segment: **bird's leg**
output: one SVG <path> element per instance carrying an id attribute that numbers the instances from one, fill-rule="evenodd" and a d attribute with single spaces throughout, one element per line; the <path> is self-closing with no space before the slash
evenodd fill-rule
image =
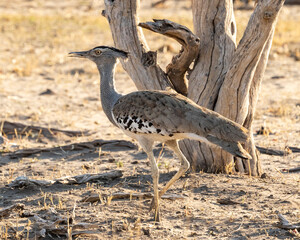
<path id="1" fill-rule="evenodd" d="M 154 195 L 150 208 L 151 211 L 154 207 L 155 212 L 155 216 L 154 217 L 155 221 L 159 222 L 160 221 L 159 216 L 159 191 L 158 187 L 159 179 L 159 170 L 155 159 L 152 151 L 147 153 L 148 157 L 150 161 L 151 166 L 151 170 L 153 182 Z"/>
<path id="2" fill-rule="evenodd" d="M 181 165 L 178 171 L 172 178 L 163 188 L 159 193 L 159 199 L 162 195 L 166 194 L 165 193 L 176 180 L 177 180 L 189 169 L 190 165 L 190 164 L 183 154 L 179 148 L 178 143 L 176 140 L 171 140 L 166 142 L 165 142 L 176 154 L 180 160 L 181 161 Z M 150 209 L 156 206 L 154 204 L 155 200 L 153 197 L 153 199 L 150 208 Z"/>
<path id="3" fill-rule="evenodd" d="M 151 204 L 150 211 L 153 209 L 155 210 L 154 220 L 157 222 L 161 221 L 160 220 L 159 211 L 159 191 L 158 187 L 159 181 L 159 170 L 156 161 L 154 157 L 152 148 L 153 144 L 153 141 L 151 141 L 145 138 L 138 138 L 138 140 L 140 144 L 146 153 L 149 159 L 151 167 L 151 173 L 153 181 L 154 196 Z"/>

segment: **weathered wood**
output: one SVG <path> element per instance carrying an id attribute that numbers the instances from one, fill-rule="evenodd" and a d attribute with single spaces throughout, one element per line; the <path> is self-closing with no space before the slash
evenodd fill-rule
<path id="1" fill-rule="evenodd" d="M 208 1 L 204 0 L 193 0 L 192 3 L 194 29 L 195 33 L 201 40 L 199 57 L 196 62 L 193 70 L 190 75 L 189 84 L 189 91 L 188 96 L 193 100 L 200 105 L 210 109 L 214 109 L 219 90 L 223 82 L 225 74 L 226 73 L 236 46 L 236 26 L 233 12 L 232 1 L 230 0 L 223 1 L 215 0 Z"/>
<path id="2" fill-rule="evenodd" d="M 261 175 L 262 171 L 260 162 L 257 150 L 254 142 L 252 126 L 253 121 L 256 107 L 260 91 L 261 84 L 267 64 L 270 50 L 271 49 L 273 37 L 275 29 L 273 28 L 268 40 L 267 41 L 262 52 L 259 62 L 256 68 L 255 73 L 252 80 L 249 92 L 249 103 L 248 112 L 244 122 L 245 127 L 250 130 L 251 136 L 250 141 L 246 144 L 245 149 L 252 155 L 252 159 L 248 162 L 239 158 L 235 159 L 236 167 L 239 172 L 250 172 L 256 175 Z M 262 153 L 261 151 L 258 152 Z"/>
<path id="3" fill-rule="evenodd" d="M 285 4 L 290 5 L 288 4 L 293 5 L 300 5 L 300 0 L 286 0 Z"/>
<path id="4" fill-rule="evenodd" d="M 226 198 L 222 199 L 217 199 L 217 201 L 219 204 L 226 205 L 231 205 L 240 204 L 238 202 L 234 201 L 229 198 Z"/>
<path id="5" fill-rule="evenodd" d="M 151 193 L 131 193 L 117 192 L 109 195 L 107 194 L 93 194 L 89 196 L 85 197 L 80 201 L 85 202 L 92 202 L 102 201 L 101 197 L 102 198 L 110 198 L 110 200 L 127 199 L 136 199 L 140 200 L 147 199 L 151 199 L 153 198 L 153 194 Z M 179 195 L 173 194 L 163 194 L 165 195 L 161 196 L 161 199 L 176 200 L 180 199 L 184 199 L 184 197 Z"/>
<path id="6" fill-rule="evenodd" d="M 270 0 L 268 1 L 259 1 L 250 19 L 246 29 L 230 63 L 228 70 L 221 88 L 219 94 L 215 109 L 217 111 L 223 115 L 241 124 L 244 124 L 248 112 L 250 87 L 255 73 L 256 68 L 259 62 L 266 43 L 273 32 L 279 12 L 285 0 Z"/>
<path id="7" fill-rule="evenodd" d="M 268 148 L 267 148 L 256 146 L 257 150 L 262 154 L 264 154 L 276 156 L 284 156 L 288 154 L 285 151 L 272 149 Z"/>
<path id="8" fill-rule="evenodd" d="M 9 206 L 5 208 L 0 209 L 0 219 L 5 217 L 9 217 L 12 212 L 16 211 L 20 211 L 24 210 L 24 204 L 18 204 L 20 203 Z"/>
<path id="9" fill-rule="evenodd" d="M 192 0 L 193 18 L 195 33 L 201 39 L 199 56 L 190 75 L 189 82 L 188 96 L 193 100 L 200 105 L 210 109 L 214 109 L 220 87 L 221 87 L 231 59 L 236 47 L 236 25 L 233 10 L 232 1 L 228 0 L 224 1 L 214 0 L 210 1 L 200 0 Z M 214 152 L 219 151 L 217 147 L 210 147 L 204 143 L 187 140 L 180 142 L 180 147 L 191 163 L 193 170 L 202 170 L 210 172 L 217 172 L 221 170 L 225 164 L 221 158 L 214 156 Z"/>
<path id="10" fill-rule="evenodd" d="M 178 55 L 174 56 L 171 62 L 166 69 L 167 74 L 174 87 L 177 92 L 187 96 L 187 80 L 185 75 L 189 67 L 192 62 L 196 57 L 198 55 L 200 43 L 200 39 L 191 32 L 188 28 L 184 26 L 165 19 L 161 20 L 155 20 L 154 18 L 154 22 L 139 23 L 139 27 L 140 26 L 147 29 L 164 35 L 172 38 L 179 42 L 182 46 L 182 48 Z"/>
<path id="11" fill-rule="evenodd" d="M 286 150 L 280 150 L 268 148 L 260 147 L 261 146 L 256 146 L 257 150 L 262 154 L 272 155 L 277 156 L 284 156 L 288 155 L 292 153 L 295 153 L 300 152 L 300 149 L 296 147 L 292 147 L 288 146 L 284 149 Z"/>
<path id="12" fill-rule="evenodd" d="M 29 179 L 28 177 L 24 176 L 20 176 L 7 185 L 7 187 L 14 188 L 23 188 L 34 187 L 49 186 L 55 183 L 55 181 L 49 180 L 43 180 Z"/>
<path id="13" fill-rule="evenodd" d="M 119 178 L 123 176 L 122 171 L 118 170 L 114 170 L 114 171 L 107 172 L 105 173 L 89 174 L 85 174 L 74 176 L 68 176 L 61 178 L 55 180 L 56 183 L 69 184 L 81 184 L 89 182 L 106 181 L 110 181 L 114 179 Z"/>
<path id="14" fill-rule="evenodd" d="M 208 72 L 207 80 L 209 83 L 204 83 L 205 89 L 200 89 L 200 91 L 208 91 L 212 96 L 200 94 L 199 100 L 204 99 L 204 102 L 198 101 L 201 104 L 205 104 L 229 118 L 243 124 L 248 113 L 247 111 L 250 106 L 250 112 L 254 111 L 259 91 L 253 90 L 252 97 L 253 102 L 249 102 L 249 94 L 252 81 L 259 61 L 262 65 L 257 73 L 257 78 L 261 78 L 264 71 L 272 38 L 272 33 L 274 29 L 279 10 L 282 5 L 283 1 L 262 1 L 265 3 L 257 6 L 249 22 L 243 38 L 234 54 L 232 51 L 230 56 L 225 57 L 223 61 L 228 62 L 224 69 L 225 73 L 223 77 L 220 87 L 215 95 L 206 89 L 211 89 L 210 84 L 214 84 L 213 79 L 209 80 L 209 71 L 203 66 L 197 75 L 196 65 L 195 70 L 191 73 L 191 77 L 195 74 L 198 76 Z M 198 166 L 212 166 L 211 168 L 207 167 L 206 169 L 214 171 L 224 171 L 224 166 L 228 170 L 230 166 L 233 167 L 233 157 L 230 155 L 215 148 L 205 146 L 204 144 L 199 144 L 200 151 L 196 142 L 193 147 L 190 155 L 197 159 L 197 163 L 192 164 Z M 249 161 L 245 161 L 237 160 L 236 167 L 240 172 L 245 172 L 257 175 L 261 175 L 260 165 L 257 158 L 252 136 L 251 139 L 247 145 L 253 160 Z M 202 15 L 203 20 L 198 12 L 204 9 L 208 12 L 215 11 L 217 16 L 218 11 L 213 9 L 207 10 L 212 5 L 206 5 L 200 1 L 194 1 L 193 4 L 198 7 L 194 11 L 194 21 L 198 22 L 200 33 L 207 32 L 207 24 L 202 25 L 206 20 L 207 16 Z M 200 47 L 201 53 L 198 64 L 205 64 L 205 60 L 201 61 L 201 56 L 205 55 L 208 60 L 207 52 L 203 52 Z M 227 31 L 233 42 L 233 37 L 234 31 Z M 218 31 L 214 31 L 214 39 L 218 40 Z M 216 102 L 212 101 L 210 105 L 207 101 L 213 99 L 215 96 Z M 188 85 L 196 92 L 196 88 L 191 85 L 192 81 Z M 224 3 L 224 7 L 228 7 L 230 3 Z M 265 52 L 265 56 L 260 60 L 263 52 Z M 221 57 L 217 52 L 215 57 Z M 259 79 L 257 84 L 254 83 L 253 87 L 259 84 Z M 211 59 L 215 59 L 211 53 Z M 244 121 L 238 121 L 241 117 Z M 251 131 L 251 125 L 247 126 Z M 218 64 L 212 63 L 213 67 Z M 200 21 L 196 19 L 200 16 Z M 236 26 L 232 22 L 231 26 Z M 261 20 L 265 22 L 260 24 Z M 203 40 L 200 34 L 201 42 Z M 266 44 L 269 38 L 270 42 Z M 226 33 L 225 29 L 222 34 Z M 272 8 L 268 8 L 271 4 Z M 214 23 L 214 19 L 210 21 Z M 249 105 L 253 103 L 253 107 Z M 235 111 L 236 114 L 231 114 Z M 234 27 L 230 30 L 236 29 Z M 232 18 L 234 21 L 233 13 Z"/>
<path id="15" fill-rule="evenodd" d="M 148 52 L 149 48 L 146 42 L 141 28 L 137 27 L 139 20 L 138 21 L 137 10 L 140 2 L 136 0 L 105 0 L 105 10 L 103 14 L 109 22 L 115 46 L 130 53 L 128 61 L 121 61 L 124 68 L 130 76 L 139 90 L 161 90 L 172 86 L 165 72 L 157 65 L 156 61 L 152 61 L 152 65 L 144 65 L 142 59 L 144 54 Z"/>
<path id="16" fill-rule="evenodd" d="M 52 239 L 56 238 L 54 239 L 61 238 L 57 236 L 64 236 L 64 239 L 72 239 L 80 235 L 89 235 L 90 238 L 92 234 L 98 234 L 101 232 L 97 230 L 100 227 L 96 224 L 93 224 L 81 222 L 77 223 L 73 223 L 73 219 L 58 215 L 57 211 L 53 212 L 47 211 L 47 214 L 43 215 L 44 216 L 34 215 L 31 219 L 33 223 L 32 229 L 35 229 L 36 236 L 39 238 L 44 238 L 49 237 Z M 96 236 L 95 239 L 99 239 Z M 55 238 L 52 238 L 52 234 L 53 236 Z"/>
<path id="17" fill-rule="evenodd" d="M 25 176 L 20 176 L 18 177 L 9 184 L 6 186 L 13 188 L 33 187 L 48 186 L 52 185 L 56 183 L 65 184 L 83 184 L 89 182 L 106 181 L 110 181 L 114 179 L 122 177 L 122 171 L 118 170 L 114 170 L 109 172 L 93 174 L 85 174 L 73 176 L 68 176 L 53 180 L 43 180 L 31 179 Z"/>
<path id="18" fill-rule="evenodd" d="M 300 223 L 295 224 L 291 224 L 282 214 L 278 213 L 278 217 L 280 222 L 277 226 L 283 229 L 289 230 L 293 230 L 295 229 L 300 230 Z"/>
<path id="19" fill-rule="evenodd" d="M 61 154 L 70 151 L 78 151 L 86 149 L 94 149 L 98 147 L 108 147 L 116 149 L 136 149 L 137 147 L 136 145 L 131 142 L 123 140 L 95 140 L 91 142 L 70 143 L 72 144 L 49 148 L 33 148 L 23 149 L 12 152 L 4 152 L 0 153 L 0 155 L 7 156 L 13 159 L 18 158 L 26 157 L 42 153 L 48 152 L 56 154 Z"/>
<path id="20" fill-rule="evenodd" d="M 55 128 L 47 128 L 38 126 L 28 125 L 27 125 L 20 123 L 11 122 L 7 121 L 2 121 L 4 122 L 0 122 L 0 129 L 4 134 L 9 135 L 13 135 L 17 134 L 20 135 L 24 135 L 29 132 L 33 132 L 42 134 L 46 137 L 53 137 L 54 134 L 58 133 L 62 133 L 66 135 L 71 137 L 76 136 L 81 136 L 91 134 L 87 131 L 79 131 L 63 130 Z"/>
<path id="21" fill-rule="evenodd" d="M 251 130 L 254 113 L 259 92 L 259 88 L 265 69 L 272 41 L 275 26 L 279 11 L 283 4 L 284 0 L 273 0 L 259 1 L 250 19 L 243 37 L 238 46 L 236 46 L 236 27 L 233 10 L 233 5 L 231 0 L 220 1 L 216 0 L 207 1 L 203 0 L 193 0 L 192 5 L 195 34 L 201 39 L 200 48 L 195 61 L 194 66 L 189 76 L 188 92 L 187 96 L 200 105 L 214 110 L 246 127 Z M 166 83 L 171 86 L 163 74 L 161 80 L 154 79 L 152 83 L 147 82 L 150 78 L 139 79 L 137 71 L 149 74 L 143 70 L 131 69 L 140 64 L 144 66 L 141 56 L 146 52 L 140 45 L 147 46 L 141 31 L 137 31 L 134 23 L 137 19 L 137 6 L 139 1 L 133 0 L 120 2 L 120 1 L 106 1 L 106 11 L 113 33 L 113 37 L 117 47 L 128 46 L 124 48 L 135 55 L 135 60 L 127 63 L 132 68 L 125 68 L 134 81 L 139 89 L 159 89 L 163 87 L 156 81 Z M 233 157 L 217 148 L 208 146 L 204 143 L 186 140 L 181 142 L 180 146 L 183 152 L 189 160 L 193 169 L 214 172 L 231 172 L 236 170 L 242 173 L 247 173 L 253 175 L 261 175 L 260 165 L 252 134 L 250 140 L 245 146 L 252 156 L 253 160 L 249 161 L 236 160 L 234 165 Z M 156 54 L 150 53 L 150 66 L 157 66 L 151 56 Z M 126 26 L 122 25 L 122 21 L 126 21 Z M 183 83 L 181 74 L 179 82 Z M 137 84 L 140 80 L 145 84 Z M 142 53 L 136 56 L 136 52 Z M 116 18 L 112 20 L 112 16 Z"/>
<path id="22" fill-rule="evenodd" d="M 291 173 L 300 172 L 300 167 L 296 167 L 294 168 L 286 169 L 282 169 L 281 172 L 287 173 Z"/>
<path id="23" fill-rule="evenodd" d="M 268 58 L 272 42 L 275 27 L 280 10 L 285 0 L 271 0 L 269 1 L 260 1 L 257 5 L 250 19 L 244 34 L 233 57 L 219 94 L 215 109 L 219 113 L 243 125 L 251 130 L 253 118 L 259 93 L 259 89 Z M 255 176 L 262 173 L 254 143 L 253 136 L 251 136 L 250 141 L 246 144 L 246 148 L 253 158 L 246 162 L 243 160 L 244 171 L 245 170 Z M 227 158 L 226 162 L 230 162 L 231 156 L 223 154 Z M 238 164 L 239 169 L 242 164 Z"/>

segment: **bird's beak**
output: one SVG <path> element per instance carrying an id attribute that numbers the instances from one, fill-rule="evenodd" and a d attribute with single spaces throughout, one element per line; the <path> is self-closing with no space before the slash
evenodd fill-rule
<path id="1" fill-rule="evenodd" d="M 71 52 L 67 55 L 70 57 L 87 58 L 85 57 L 87 57 L 89 52 L 87 51 L 83 51 L 79 52 Z"/>

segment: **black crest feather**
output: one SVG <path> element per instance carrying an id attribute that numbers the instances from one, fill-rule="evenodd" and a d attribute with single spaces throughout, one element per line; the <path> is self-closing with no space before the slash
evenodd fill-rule
<path id="1" fill-rule="evenodd" d="M 98 46 L 92 49 L 102 48 L 102 49 L 106 48 L 122 54 L 127 58 L 129 53 L 125 51 L 112 47 L 108 46 Z"/>

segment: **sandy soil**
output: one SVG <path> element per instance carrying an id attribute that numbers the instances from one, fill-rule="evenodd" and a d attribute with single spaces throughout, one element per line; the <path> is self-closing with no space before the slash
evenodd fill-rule
<path id="1" fill-rule="evenodd" d="M 132 193 L 146 193 L 152 191 L 150 168 L 145 153 L 132 145 L 118 140 L 133 141 L 111 125 L 102 111 L 99 99 L 99 80 L 95 66 L 86 61 L 67 58 L 67 52 L 75 50 L 84 50 L 97 45 L 112 45 L 107 23 L 97 22 L 101 3 L 94 1 L 36 1 L 16 1 L 0 2 L 1 19 L 0 98 L 0 120 L 50 128 L 79 131 L 83 133 L 76 136 L 68 136 L 63 133 L 44 134 L 37 131 L 14 132 L 5 136 L 9 139 L 0 148 L 0 209 L 16 204 L 24 204 L 24 211 L 13 211 L 10 216 L 2 217 L 0 224 L 0 239 L 35 239 L 44 233 L 40 231 L 48 227 L 58 219 L 65 220 L 53 225 L 56 230 L 61 228 L 60 238 L 65 240 L 73 225 L 74 239 L 149 239 L 297 239 L 295 235 L 277 227 L 278 219 L 277 214 L 281 213 L 292 223 L 300 222 L 299 173 L 282 173 L 281 170 L 300 167 L 300 153 L 292 153 L 281 156 L 260 155 L 265 174 L 263 178 L 256 178 L 240 175 L 190 173 L 180 179 L 168 192 L 184 198 L 175 200 L 165 199 L 161 201 L 161 223 L 155 223 L 148 211 L 150 199 L 111 199 L 111 195 L 119 192 Z M 270 135 L 254 135 L 258 146 L 286 151 L 286 147 L 300 147 L 300 63 L 282 53 L 281 48 L 272 51 L 262 86 L 254 126 L 255 132 L 264 126 L 271 130 Z M 54 183 L 47 186 L 9 187 L 10 183 L 19 176 L 26 176 L 31 179 L 49 180 L 89 173 L 104 173 L 117 170 L 123 172 L 121 177 L 84 184 L 68 184 Z M 173 153 L 156 145 L 155 156 L 161 155 L 160 166 L 160 183 L 165 184 L 174 174 L 179 164 Z M 124 93 L 134 91 L 135 87 L 120 65 L 117 70 L 117 88 Z M 118 141 L 101 146 L 91 144 L 85 147 L 65 150 L 61 146 L 103 139 Z M 84 198 L 93 194 L 103 195 L 102 201 L 94 203 L 82 202 Z M 158 38 L 153 48 L 157 48 L 165 44 L 165 39 L 150 34 L 149 41 Z M 35 148 L 47 150 L 35 154 L 15 155 L 25 150 Z M 48 230 L 42 239 L 59 239 L 58 232 Z M 300 12 L 299 9 L 284 8 L 282 19 L 288 17 L 291 13 Z M 146 17 L 159 15 L 167 11 L 158 9 L 155 13 L 144 8 Z M 185 5 L 181 9 L 183 18 L 189 14 Z M 88 233 L 82 234 L 84 227 L 78 225 L 85 222 Z M 170 54 L 161 60 L 164 64 L 171 58 Z M 93 25 L 88 29 L 82 19 Z M 41 24 L 41 16 L 49 17 Z M 97 24 L 103 27 L 99 31 Z"/>

